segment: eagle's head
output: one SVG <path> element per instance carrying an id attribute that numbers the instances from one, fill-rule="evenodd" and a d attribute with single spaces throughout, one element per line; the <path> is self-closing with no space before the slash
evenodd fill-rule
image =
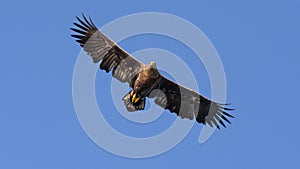
<path id="1" fill-rule="evenodd" d="M 150 70 L 149 73 L 150 76 L 154 78 L 160 77 L 159 76 L 160 74 L 159 73 L 155 62 L 151 61 L 153 62 L 150 62 L 148 66 L 148 70 Z"/>
<path id="2" fill-rule="evenodd" d="M 148 66 L 148 67 L 153 69 L 157 69 L 156 63 L 152 61 L 151 61 Z"/>

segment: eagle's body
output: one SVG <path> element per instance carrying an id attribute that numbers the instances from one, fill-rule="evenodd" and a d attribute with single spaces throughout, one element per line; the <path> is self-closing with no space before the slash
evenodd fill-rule
<path id="1" fill-rule="evenodd" d="M 124 102 L 128 111 L 143 110 L 145 105 L 146 97 L 149 97 L 150 93 L 155 89 L 156 89 L 158 84 L 159 84 L 162 77 L 158 71 L 154 62 L 151 62 L 150 64 L 144 67 L 141 71 L 137 73 L 136 77 L 137 78 L 132 81 L 132 86 L 130 86 L 134 89 L 128 93 L 123 99 Z"/>
<path id="2" fill-rule="evenodd" d="M 233 110 L 225 107 L 226 104 L 218 104 L 193 91 L 175 83 L 162 76 L 159 72 L 154 62 L 151 62 L 148 66 L 138 61 L 98 30 L 91 20 L 87 20 L 85 16 L 83 16 L 85 23 L 77 17 L 80 24 L 76 23 L 73 24 L 81 29 L 70 28 L 74 31 L 82 35 L 71 35 L 79 40 L 75 40 L 80 43 L 81 47 L 90 55 L 95 63 L 102 61 L 99 68 L 108 72 L 112 70 L 112 76 L 122 82 L 127 82 L 132 89 L 132 90 L 122 98 L 128 111 L 133 112 L 131 111 L 143 110 L 145 106 L 146 98 L 153 98 L 156 104 L 175 113 L 182 118 L 194 119 L 195 117 L 197 122 L 210 125 L 211 127 L 215 126 L 219 129 L 219 123 L 225 127 L 226 127 L 222 120 L 230 122 L 225 116 L 234 117 L 224 111 L 226 110 Z"/>

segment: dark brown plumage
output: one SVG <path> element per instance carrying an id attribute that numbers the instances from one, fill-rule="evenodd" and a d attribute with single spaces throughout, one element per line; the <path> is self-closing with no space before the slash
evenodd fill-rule
<path id="1" fill-rule="evenodd" d="M 156 64 L 152 61 L 148 66 L 138 61 L 98 30 L 90 18 L 88 20 L 83 14 L 83 20 L 76 17 L 79 22 L 73 24 L 78 28 L 72 28 L 70 29 L 79 34 L 72 35 L 80 45 L 92 58 L 94 63 L 102 61 L 99 68 L 108 72 L 112 70 L 112 76 L 122 82 L 127 82 L 133 90 L 123 97 L 124 103 L 128 111 L 132 111 L 143 110 L 145 106 L 146 97 L 153 98 L 155 103 L 171 112 L 175 113 L 182 118 L 194 119 L 196 116 L 196 121 L 203 124 L 207 124 L 212 127 L 215 126 L 220 129 L 219 124 L 226 127 L 223 120 L 229 123 L 232 123 L 226 118 L 230 117 L 234 117 L 225 111 L 234 109 L 225 108 L 226 104 L 219 104 L 210 100 L 195 92 L 167 79 L 160 74 L 157 69 Z"/>

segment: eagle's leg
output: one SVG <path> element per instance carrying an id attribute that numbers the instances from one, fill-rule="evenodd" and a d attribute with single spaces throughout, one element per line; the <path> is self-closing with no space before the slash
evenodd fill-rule
<path id="1" fill-rule="evenodd" d="M 122 100 L 123 100 L 127 110 L 130 112 L 136 111 L 139 110 L 144 110 L 145 106 L 145 102 L 146 98 L 136 98 L 136 96 L 133 91 L 131 91 L 126 95 L 124 96 Z"/>

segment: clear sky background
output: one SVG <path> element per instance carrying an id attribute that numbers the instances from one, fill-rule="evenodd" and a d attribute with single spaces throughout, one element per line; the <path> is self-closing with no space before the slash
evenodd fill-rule
<path id="1" fill-rule="evenodd" d="M 279 1 L 261 1 L 257 0 L 247 1 L 230 0 L 226 1 L 183 1 L 165 0 L 139 1 L 135 0 L 121 1 L 37 1 L 33 0 L 21 1 L 2 1 L 0 7 L 1 29 L 0 94 L 0 169 L 19 168 L 29 169 L 38 168 L 75 169 L 118 168 L 157 168 L 161 167 L 184 168 L 222 168 L 226 169 L 241 168 L 249 169 L 270 168 L 299 168 L 300 136 L 299 118 L 300 54 L 300 2 L 295 0 Z M 129 159 L 110 154 L 93 143 L 81 128 L 74 109 L 72 99 L 72 78 L 73 70 L 80 48 L 69 35 L 71 34 L 70 28 L 75 20 L 75 16 L 83 12 L 93 17 L 95 22 L 99 27 L 119 17 L 138 12 L 150 12 L 148 11 L 170 13 L 186 19 L 201 29 L 213 43 L 221 58 L 226 72 L 228 91 L 227 99 L 237 110 L 231 113 L 236 116 L 229 128 L 218 131 L 204 144 L 198 144 L 198 138 L 202 125 L 196 124 L 186 138 L 173 149 L 159 156 L 143 159 Z M 180 43 L 174 40 L 159 36 L 137 36 L 121 42 L 122 47 L 131 52 L 151 47 L 165 49 L 175 53 L 193 67 L 199 67 L 199 75 L 198 80 L 201 93 L 210 96 L 210 83 L 202 65 L 193 61 L 193 53 Z M 143 125 L 144 133 L 136 129 L 139 125 L 125 119 L 115 112 L 110 98 L 104 99 L 98 92 L 97 99 L 106 101 L 105 115 L 118 131 L 135 136 L 149 136 L 157 134 L 168 126 L 160 121 L 156 124 Z M 96 91 L 109 86 L 110 75 L 99 71 L 96 82 L 97 86 Z M 167 112 L 161 118 L 174 120 L 175 116 Z M 167 119 L 166 124 L 172 124 Z"/>

